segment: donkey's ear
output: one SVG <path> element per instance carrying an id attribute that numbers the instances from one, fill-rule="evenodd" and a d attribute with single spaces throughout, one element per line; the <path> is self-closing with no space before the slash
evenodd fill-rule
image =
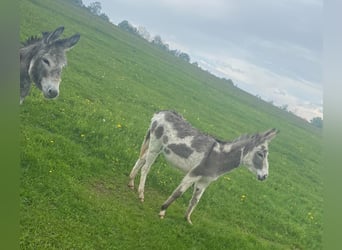
<path id="1" fill-rule="evenodd" d="M 43 36 L 45 39 L 44 38 L 45 43 L 48 43 L 49 44 L 57 40 L 62 33 L 63 33 L 64 29 L 64 27 L 62 26 L 60 27 L 59 27 L 54 31 L 50 33 L 46 32 L 43 32 Z"/>
<path id="2" fill-rule="evenodd" d="M 76 34 L 68 38 L 58 41 L 64 49 L 64 50 L 68 50 L 75 46 L 78 42 L 80 38 L 80 34 Z"/>
<path id="3" fill-rule="evenodd" d="M 263 136 L 266 141 L 271 141 L 280 131 L 275 128 L 268 130 L 264 133 L 264 135 Z"/>

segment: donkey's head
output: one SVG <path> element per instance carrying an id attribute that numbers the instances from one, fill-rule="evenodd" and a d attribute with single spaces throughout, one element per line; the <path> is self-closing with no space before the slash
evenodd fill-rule
<path id="1" fill-rule="evenodd" d="M 64 39 L 58 39 L 64 30 L 64 27 L 58 27 L 55 31 L 51 32 L 43 32 L 43 36 L 38 47 L 37 52 L 32 59 L 29 66 L 29 75 L 32 80 L 36 85 L 43 93 L 45 97 L 50 99 L 58 96 L 59 92 L 59 85 L 61 81 L 61 74 L 63 67 L 67 64 L 66 56 L 65 52 L 73 47 L 80 39 L 80 35 L 76 34 L 68 38 Z"/>
<path id="2" fill-rule="evenodd" d="M 244 148 L 243 153 L 243 162 L 248 168 L 251 171 L 257 175 L 258 180 L 264 180 L 267 178 L 269 165 L 268 164 L 268 143 L 276 136 L 279 131 L 275 129 L 271 129 L 263 133 L 259 133 L 252 136 L 247 144 Z"/>

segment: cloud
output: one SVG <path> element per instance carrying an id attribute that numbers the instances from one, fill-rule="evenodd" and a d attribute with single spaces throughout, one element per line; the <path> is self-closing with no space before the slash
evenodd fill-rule
<path id="1" fill-rule="evenodd" d="M 294 79 L 284 75 L 277 74 L 270 70 L 237 58 L 227 58 L 224 56 L 220 59 L 215 56 L 206 55 L 206 56 L 199 60 L 199 65 L 204 68 L 209 70 L 219 76 L 231 79 L 241 88 L 248 92 L 252 93 L 259 96 L 266 101 L 271 101 L 277 106 L 288 105 L 288 110 L 308 120 L 315 116 L 323 117 L 322 100 L 322 92 L 321 85 L 301 79 Z"/>

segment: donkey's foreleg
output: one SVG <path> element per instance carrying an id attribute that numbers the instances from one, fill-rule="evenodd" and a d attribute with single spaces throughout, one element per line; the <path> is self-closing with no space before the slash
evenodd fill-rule
<path id="1" fill-rule="evenodd" d="M 198 203 L 204 192 L 209 183 L 196 183 L 195 182 L 193 195 L 189 203 L 189 205 L 187 210 L 185 214 L 185 218 L 191 225 L 192 223 L 190 216 Z"/>
<path id="2" fill-rule="evenodd" d="M 26 76 L 20 79 L 20 103 L 21 105 L 24 101 L 24 100 L 29 93 L 29 92 L 31 85 L 31 81 L 28 75 L 26 75 Z"/>
<path id="3" fill-rule="evenodd" d="M 171 204 L 173 202 L 183 194 L 183 193 L 197 180 L 192 177 L 189 177 L 189 175 L 186 175 L 183 179 L 180 184 L 163 204 L 161 207 L 161 209 L 159 215 L 162 220 L 165 216 L 166 210 Z"/>

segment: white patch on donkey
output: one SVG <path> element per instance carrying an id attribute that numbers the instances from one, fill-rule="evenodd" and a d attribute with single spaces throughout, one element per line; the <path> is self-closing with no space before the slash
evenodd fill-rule
<path id="1" fill-rule="evenodd" d="M 270 129 L 263 133 L 258 133 L 251 135 L 244 135 L 232 141 L 223 142 L 209 135 L 204 134 L 194 128 L 182 117 L 176 113 L 171 111 L 162 111 L 154 114 L 150 125 L 141 148 L 140 156 L 130 174 L 129 187 L 134 188 L 134 179 L 141 168 L 141 175 L 138 190 L 140 200 L 144 202 L 144 188 L 147 175 L 151 166 L 159 154 L 163 153 L 167 161 L 184 172 L 185 176 L 179 185 L 164 203 L 159 214 L 160 218 L 164 218 L 167 208 L 191 186 L 194 184 L 194 191 L 187 210 L 185 216 L 188 222 L 192 224 L 190 217 L 194 209 L 208 185 L 222 175 L 241 165 L 246 165 L 250 171 L 254 172 L 259 180 L 265 180 L 268 175 L 268 143 L 275 137 L 278 132 L 276 129 Z"/>

